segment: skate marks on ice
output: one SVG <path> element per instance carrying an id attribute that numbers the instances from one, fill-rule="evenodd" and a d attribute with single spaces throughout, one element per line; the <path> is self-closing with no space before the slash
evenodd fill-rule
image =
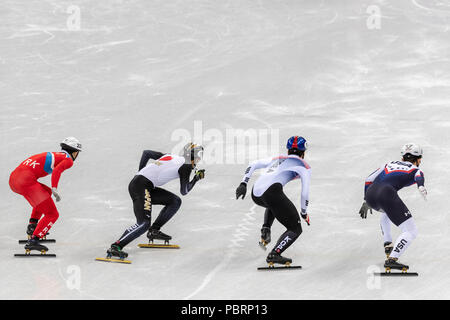
<path id="1" fill-rule="evenodd" d="M 45 35 L 47 38 L 39 44 L 42 45 L 46 44 L 56 38 L 58 33 L 67 34 L 73 32 L 65 27 L 56 27 L 46 26 L 31 24 L 26 24 L 26 28 L 21 29 L 7 37 L 8 40 L 19 38 L 34 37 Z M 85 50 L 96 48 L 94 49 L 102 49 L 105 47 L 118 45 L 124 43 L 132 42 L 135 40 L 125 40 L 123 41 L 117 41 L 100 44 L 95 45 L 80 49 L 76 52 L 86 51 Z M 82 28 L 76 32 L 95 33 L 101 32 L 109 34 L 114 31 L 115 28 L 103 27 L 104 28 L 90 29 Z"/>
<path id="2" fill-rule="evenodd" d="M 248 213 L 244 217 L 238 227 L 236 231 L 232 236 L 231 242 L 226 253 L 225 253 L 224 257 L 216 267 L 207 274 L 203 281 L 197 289 L 183 299 L 184 300 L 190 300 L 208 286 L 218 272 L 225 268 L 235 256 L 239 253 L 239 249 L 243 247 L 241 242 L 245 241 L 249 234 L 248 231 L 251 230 L 254 225 L 256 211 L 257 209 L 257 205 L 253 205 Z"/>
<path id="3" fill-rule="evenodd" d="M 450 12 L 450 1 L 446 0 L 436 0 L 432 1 L 428 0 L 411 0 L 412 4 L 421 9 L 429 11 Z"/>

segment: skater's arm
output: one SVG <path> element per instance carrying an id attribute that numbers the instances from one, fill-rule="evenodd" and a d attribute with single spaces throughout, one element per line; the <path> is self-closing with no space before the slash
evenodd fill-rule
<path id="1" fill-rule="evenodd" d="M 417 170 L 416 174 L 414 179 L 418 187 L 418 189 L 421 194 L 426 201 L 427 199 L 427 190 L 424 185 L 425 183 L 424 175 L 422 171 L 421 170 Z"/>
<path id="2" fill-rule="evenodd" d="M 266 168 L 275 160 L 272 158 L 267 158 L 269 159 L 258 160 L 251 163 L 247 169 L 246 168 L 245 174 L 241 182 L 247 184 L 249 181 L 255 170 L 257 170 L 262 168 Z"/>
<path id="3" fill-rule="evenodd" d="M 298 171 L 297 171 L 300 175 L 301 180 L 302 182 L 301 203 L 301 209 L 302 215 L 306 215 L 309 203 L 309 194 L 311 175 L 311 169 L 307 169 L 303 167 L 298 167 Z"/>
<path id="4" fill-rule="evenodd" d="M 424 187 L 425 181 L 424 175 L 422 171 L 421 170 L 417 170 L 417 171 L 414 178 L 415 182 L 416 183 L 418 187 Z"/>
<path id="5" fill-rule="evenodd" d="M 143 169 L 147 164 L 150 159 L 157 160 L 164 156 L 164 154 L 160 152 L 149 150 L 144 150 L 142 155 L 141 158 L 139 166 L 139 171 Z"/>
<path id="6" fill-rule="evenodd" d="M 196 171 L 195 175 L 191 181 L 189 181 L 190 177 L 190 175 L 193 169 L 191 164 L 185 164 L 180 167 L 179 171 L 180 181 L 180 193 L 184 196 L 188 194 L 194 187 L 196 183 L 200 180 L 204 178 L 205 172 L 205 170 L 200 170 Z"/>
<path id="7" fill-rule="evenodd" d="M 59 181 L 62 173 L 73 166 L 73 160 L 70 158 L 66 158 L 60 162 L 53 170 L 52 174 L 51 181 L 52 188 L 58 188 Z"/>
<path id="8" fill-rule="evenodd" d="M 365 183 L 364 196 L 364 200 L 368 188 L 378 176 L 384 170 L 385 166 L 386 165 L 383 165 L 366 178 Z"/>

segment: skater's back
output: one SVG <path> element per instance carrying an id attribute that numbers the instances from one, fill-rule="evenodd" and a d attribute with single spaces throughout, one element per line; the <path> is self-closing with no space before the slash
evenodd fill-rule
<path id="1" fill-rule="evenodd" d="M 284 186 L 291 181 L 297 179 L 301 179 L 303 184 L 309 183 L 310 177 L 310 167 L 306 162 L 306 161 L 295 155 L 289 155 L 287 156 L 281 156 L 273 158 L 270 160 L 262 160 L 259 164 L 265 166 L 268 170 L 255 182 L 254 189 L 254 194 L 257 196 L 261 196 L 268 188 L 274 184 L 279 183 Z M 304 192 L 308 191 L 307 187 L 303 185 Z M 306 198 L 307 194 L 303 194 Z"/>
<path id="2" fill-rule="evenodd" d="M 403 188 L 416 184 L 420 187 L 424 185 L 424 175 L 422 171 L 414 164 L 410 162 L 404 161 L 391 161 L 380 168 L 366 180 L 366 188 L 372 184 L 387 184 L 393 187 L 397 191 Z"/>

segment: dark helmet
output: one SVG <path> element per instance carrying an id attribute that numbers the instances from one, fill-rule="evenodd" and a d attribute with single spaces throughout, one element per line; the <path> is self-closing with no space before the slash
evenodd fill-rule
<path id="1" fill-rule="evenodd" d="M 300 136 L 294 136 L 290 138 L 287 143 L 287 149 L 289 150 L 293 149 L 297 149 L 301 151 L 303 151 L 307 150 L 307 143 L 306 139 Z"/>
<path id="2" fill-rule="evenodd" d="M 185 145 L 182 152 L 182 156 L 189 162 L 195 162 L 196 159 L 202 159 L 203 155 L 204 148 L 191 142 Z"/>

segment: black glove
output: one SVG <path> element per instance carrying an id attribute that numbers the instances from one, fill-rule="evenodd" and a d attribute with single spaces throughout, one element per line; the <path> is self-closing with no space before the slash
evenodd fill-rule
<path id="1" fill-rule="evenodd" d="M 201 180 L 205 178 L 205 169 L 201 169 L 203 170 L 197 170 L 195 173 L 194 179 L 197 181 Z"/>
<path id="2" fill-rule="evenodd" d="M 360 215 L 362 219 L 366 219 L 367 217 L 367 213 L 370 209 L 370 214 L 372 214 L 372 208 L 367 204 L 368 203 L 364 201 L 364 203 L 363 203 L 361 208 L 359 212 L 359 216 Z"/>
<path id="3" fill-rule="evenodd" d="M 309 226 L 310 224 L 310 220 L 309 215 L 305 213 L 301 213 L 301 216 L 305 221 L 308 225 Z"/>
<path id="4" fill-rule="evenodd" d="M 244 199 L 247 192 L 247 184 L 243 182 L 242 182 L 236 190 L 236 199 L 240 199 L 238 198 L 242 196 L 242 199 Z"/>

